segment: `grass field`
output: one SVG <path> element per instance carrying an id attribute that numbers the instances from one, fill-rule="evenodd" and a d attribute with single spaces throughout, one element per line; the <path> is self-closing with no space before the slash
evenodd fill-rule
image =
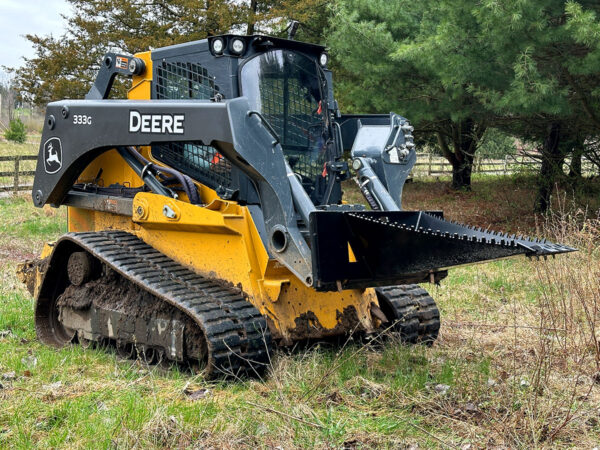
<path id="1" fill-rule="evenodd" d="M 29 134 L 26 143 L 20 144 L 5 140 L 0 134 L 0 156 L 31 155 L 37 155 L 41 136 L 37 134 Z M 36 167 L 36 161 L 20 161 L 20 172 L 29 171 L 34 171 Z M 14 162 L 10 161 L 0 161 L 0 172 L 14 172 Z M 12 186 L 14 181 L 14 177 L 0 177 L 0 186 Z M 19 184 L 33 184 L 33 176 L 22 176 Z"/>
<path id="2" fill-rule="evenodd" d="M 528 177 L 476 178 L 473 193 L 454 193 L 441 181 L 417 181 L 405 187 L 406 208 L 444 209 L 451 218 L 513 232 L 534 230 L 578 247 L 581 252 L 538 263 L 521 258 L 456 269 L 438 286 L 425 286 L 439 303 L 443 320 L 440 338 L 431 348 L 405 346 L 391 340 L 378 349 L 349 340 L 344 346 L 322 345 L 292 352 L 277 351 L 265 379 L 214 383 L 176 368 L 147 367 L 140 362 L 121 360 L 115 354 L 72 347 L 56 351 L 37 343 L 33 323 L 33 300 L 14 275 L 17 263 L 38 253 L 45 241 L 54 239 L 66 230 L 64 210 L 33 209 L 27 196 L 0 200 L 0 447 L 102 448 L 113 447 L 162 448 L 421 448 L 592 447 L 600 441 L 600 353 L 595 333 L 599 320 L 600 232 L 598 220 L 586 219 L 580 206 L 586 202 L 597 208 L 598 195 L 594 188 L 554 203 L 561 214 L 545 221 L 530 214 L 534 183 Z"/>

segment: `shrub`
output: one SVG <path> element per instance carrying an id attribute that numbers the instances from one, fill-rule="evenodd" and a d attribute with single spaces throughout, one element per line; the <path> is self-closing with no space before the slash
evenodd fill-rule
<path id="1" fill-rule="evenodd" d="M 21 118 L 17 118 L 10 121 L 9 127 L 5 133 L 4 136 L 7 140 L 12 141 L 19 143 L 25 143 L 27 135 L 24 123 L 19 119 Z"/>

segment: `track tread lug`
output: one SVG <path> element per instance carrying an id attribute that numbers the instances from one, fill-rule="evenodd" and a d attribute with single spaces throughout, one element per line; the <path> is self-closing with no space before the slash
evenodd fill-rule
<path id="1" fill-rule="evenodd" d="M 375 288 L 381 305 L 386 305 L 388 312 L 393 309 L 394 331 L 398 333 L 403 341 L 409 343 L 423 343 L 430 344 L 437 339 L 440 327 L 440 314 L 435 301 L 424 288 L 414 285 L 403 285 Z"/>

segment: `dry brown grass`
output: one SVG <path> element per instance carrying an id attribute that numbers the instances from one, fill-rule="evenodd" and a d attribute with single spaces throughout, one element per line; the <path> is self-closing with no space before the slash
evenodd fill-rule
<path id="1" fill-rule="evenodd" d="M 442 403 L 433 405 L 427 414 L 439 414 L 442 421 L 451 420 L 461 435 L 476 435 L 478 430 L 486 435 L 485 446 L 502 445 L 523 447 L 564 445 L 591 446 L 598 440 L 598 422 L 600 418 L 600 356 L 598 339 L 600 286 L 600 222 L 599 218 L 586 219 L 582 211 L 566 212 L 550 215 L 543 225 L 544 234 L 558 242 L 568 243 L 579 249 L 577 253 L 535 263 L 506 266 L 506 277 L 517 283 L 525 277 L 531 277 L 534 296 L 528 301 L 515 292 L 506 295 L 500 286 L 500 303 L 495 311 L 483 311 L 480 319 L 473 321 L 472 315 L 458 309 L 446 324 L 440 343 L 458 358 L 469 360 L 483 354 L 489 358 L 494 377 L 486 387 L 469 382 Z M 478 408 L 475 414 L 465 414 L 459 404 L 468 400 Z M 532 271 L 523 275 L 523 269 Z"/>

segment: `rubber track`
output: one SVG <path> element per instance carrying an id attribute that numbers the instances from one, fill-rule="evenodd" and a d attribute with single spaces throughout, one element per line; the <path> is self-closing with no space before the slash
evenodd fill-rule
<path id="1" fill-rule="evenodd" d="M 207 373 L 209 376 L 234 375 L 245 372 L 251 375 L 263 372 L 269 361 L 269 354 L 272 344 L 271 337 L 265 319 L 253 305 L 246 300 L 240 291 L 199 275 L 161 253 L 134 235 L 121 231 L 104 231 L 98 232 L 67 233 L 59 240 L 69 240 L 77 244 L 127 279 L 164 301 L 176 307 L 191 317 L 201 328 L 207 341 L 208 355 Z"/>
<path id="2" fill-rule="evenodd" d="M 395 323 L 394 330 L 400 333 L 402 341 L 409 343 L 425 343 L 432 344 L 437 338 L 440 327 L 440 314 L 435 302 L 425 289 L 421 288 L 418 284 L 411 284 L 386 287 L 376 289 L 381 301 L 383 295 L 393 309 L 395 316 L 393 319 Z"/>

